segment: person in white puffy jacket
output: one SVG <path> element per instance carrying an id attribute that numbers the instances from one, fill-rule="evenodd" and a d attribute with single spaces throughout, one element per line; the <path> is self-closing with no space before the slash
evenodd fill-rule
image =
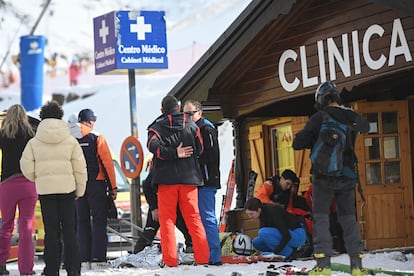
<path id="1" fill-rule="evenodd" d="M 23 175 L 30 180 L 35 182 L 40 202 L 45 231 L 45 243 L 44 258 L 46 267 L 44 271 L 44 275 L 59 275 L 60 259 L 60 247 L 59 240 L 61 231 L 63 235 L 64 251 L 64 262 L 67 275 L 80 275 L 81 264 L 76 234 L 75 199 L 84 196 L 87 178 L 86 162 L 81 148 L 78 142 L 70 133 L 66 122 L 62 120 L 63 110 L 56 101 L 50 101 L 41 108 L 40 115 L 41 121 L 38 127 L 35 137 L 28 142 L 22 154 L 20 164 Z"/>

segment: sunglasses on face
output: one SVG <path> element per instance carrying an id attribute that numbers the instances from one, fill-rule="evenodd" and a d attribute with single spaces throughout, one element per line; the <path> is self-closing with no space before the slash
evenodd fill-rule
<path id="1" fill-rule="evenodd" d="M 190 116 L 192 116 L 199 111 L 195 110 L 194 111 L 190 111 L 184 112 L 186 114 Z"/>

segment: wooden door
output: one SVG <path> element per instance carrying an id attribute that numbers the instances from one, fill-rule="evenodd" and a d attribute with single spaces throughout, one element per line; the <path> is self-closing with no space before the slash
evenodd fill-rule
<path id="1" fill-rule="evenodd" d="M 256 184 L 254 190 L 255 195 L 257 191 L 266 178 L 267 176 L 266 169 L 265 146 L 264 137 L 264 133 L 263 125 L 256 125 L 249 128 L 249 137 L 250 155 L 251 165 L 250 163 L 251 170 L 255 171 L 258 175 L 256 179 Z"/>
<path id="2" fill-rule="evenodd" d="M 310 176 L 311 162 L 309 157 L 310 149 L 306 149 L 304 150 L 294 150 L 295 170 L 296 173 L 300 179 L 300 185 L 299 190 L 298 188 L 299 193 L 304 192 L 308 189 L 311 182 L 311 174 Z M 292 131 L 294 136 L 303 129 L 305 125 L 308 120 L 308 117 L 303 116 L 301 117 L 294 117 L 292 121 Z"/>
<path id="3" fill-rule="evenodd" d="M 310 160 L 308 163 L 309 150 L 298 151 L 294 151 L 292 147 L 293 138 L 296 133 L 303 128 L 309 117 L 301 116 L 303 117 L 284 117 L 276 118 L 264 121 L 260 124 L 249 127 L 250 165 L 252 170 L 259 174 L 256 180 L 255 193 L 267 177 L 274 175 L 276 173 L 280 174 L 284 169 L 293 169 L 301 179 L 301 185 L 298 192 L 305 191 L 308 187 L 310 180 L 309 174 L 310 168 Z"/>
<path id="4" fill-rule="evenodd" d="M 366 116 L 370 123 L 370 129 L 369 133 L 357 136 L 356 150 L 359 162 L 358 167 L 362 186 L 366 201 L 364 204 L 358 194 L 357 198 L 358 220 L 360 224 L 361 233 L 367 249 L 372 249 L 412 245 L 411 220 L 413 194 L 412 189 L 411 156 L 408 105 L 407 101 L 388 101 L 384 102 L 357 103 L 356 107 L 358 112 Z"/>

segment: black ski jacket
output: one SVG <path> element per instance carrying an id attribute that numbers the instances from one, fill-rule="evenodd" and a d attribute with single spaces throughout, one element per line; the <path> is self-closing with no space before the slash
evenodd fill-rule
<path id="1" fill-rule="evenodd" d="M 282 188 L 280 184 L 280 177 L 276 175 L 270 178 L 268 178 L 272 181 L 273 187 L 273 193 L 268 198 L 274 202 L 279 203 L 283 205 L 285 209 L 287 209 L 289 205 L 289 203 L 292 197 L 292 207 L 295 208 L 299 208 L 310 213 L 311 209 L 307 204 L 305 198 L 296 194 L 291 195 L 292 190 L 291 192 L 292 187 L 289 189 L 285 191 Z"/>
<path id="2" fill-rule="evenodd" d="M 215 126 L 211 122 L 204 118 L 200 118 L 196 123 L 200 130 L 203 139 L 204 149 L 203 153 L 200 156 L 199 161 L 205 186 L 210 186 L 215 187 L 219 190 L 221 188 L 220 181 L 220 172 L 219 168 L 220 164 L 220 159 L 218 139 L 218 132 Z"/>
<path id="3" fill-rule="evenodd" d="M 267 204 L 263 204 L 261 213 L 259 217 L 260 223 L 260 228 L 267 227 L 277 228 L 281 234 L 282 238 L 278 246 L 275 248 L 274 253 L 277 254 L 286 246 L 291 238 L 291 236 L 288 230 L 291 229 L 291 230 L 303 227 L 300 220 L 297 216 L 290 214 L 282 207 L 278 205 Z"/>
<path id="4" fill-rule="evenodd" d="M 165 114 L 157 118 L 148 128 L 148 137 L 147 146 L 150 152 L 153 153 L 155 159 L 153 171 L 152 182 L 160 185 L 169 184 L 184 184 L 200 186 L 203 185 L 203 181 L 198 158 L 203 150 L 203 141 L 200 132 L 200 130 L 187 114 L 180 112 L 176 112 L 169 114 Z M 193 150 L 192 156 L 187 158 L 178 158 L 177 149 L 181 142 L 184 146 L 192 146 Z"/>
<path id="5" fill-rule="evenodd" d="M 154 210 L 158 208 L 157 191 L 157 185 L 153 185 L 152 182 L 152 176 L 153 170 L 151 170 L 148 175 L 142 182 L 143 193 L 144 193 L 147 202 L 149 206 L 150 211 Z"/>

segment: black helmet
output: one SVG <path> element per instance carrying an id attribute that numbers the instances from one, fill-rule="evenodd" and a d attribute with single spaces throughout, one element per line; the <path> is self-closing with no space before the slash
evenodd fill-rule
<path id="1" fill-rule="evenodd" d="M 340 94 L 335 84 L 331 81 L 326 81 L 321 84 L 320 84 L 316 90 L 315 95 L 315 105 L 317 109 L 322 109 L 327 106 L 331 102 L 336 102 L 340 104 L 342 103 L 341 99 Z"/>

